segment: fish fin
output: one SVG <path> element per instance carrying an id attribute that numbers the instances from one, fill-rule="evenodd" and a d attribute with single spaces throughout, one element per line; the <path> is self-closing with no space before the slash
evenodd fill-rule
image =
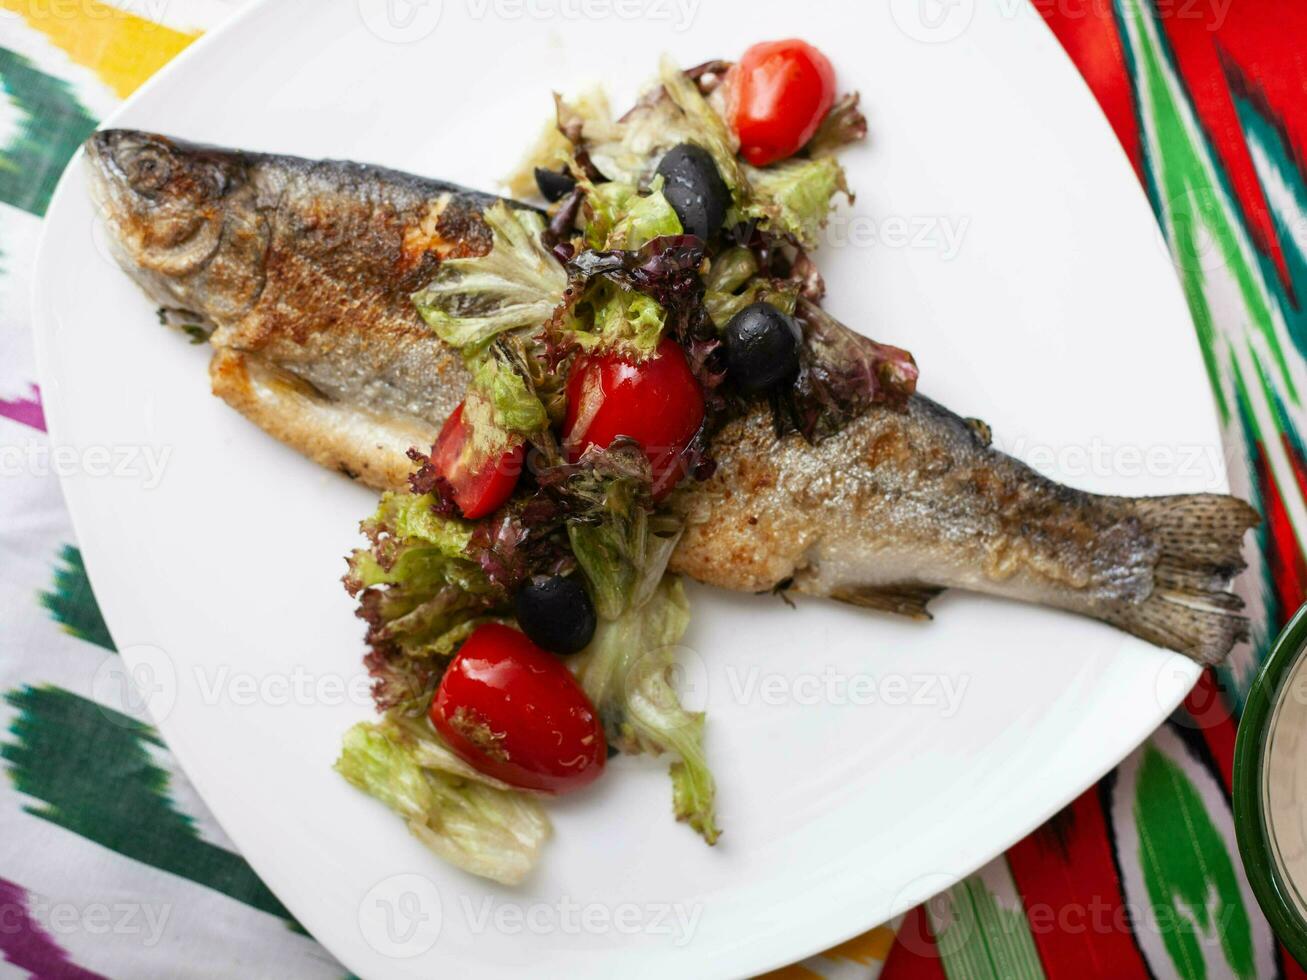
<path id="1" fill-rule="evenodd" d="M 895 583 L 887 585 L 839 587 L 831 591 L 830 596 L 835 600 L 859 606 L 902 615 L 918 620 L 929 620 L 933 618 L 926 607 L 929 602 L 942 592 L 944 588 L 916 583 Z"/>
<path id="2" fill-rule="evenodd" d="M 430 446 L 437 429 L 419 419 L 390 415 L 385 416 L 345 403 L 334 402 L 318 393 L 309 383 L 254 354 L 219 347 L 210 362 L 211 391 L 272 436 L 329 469 L 337 470 L 375 489 L 405 490 L 412 464 L 405 452 L 412 446 Z"/>
<path id="3" fill-rule="evenodd" d="M 1118 604 L 1102 616 L 1107 622 L 1141 638 L 1179 652 L 1208 667 L 1221 662 L 1237 642 L 1248 638 L 1248 619 L 1238 614 L 1244 601 L 1228 590 L 1232 579 L 1246 567 L 1240 553 L 1244 533 L 1260 522 L 1257 512 L 1242 500 L 1225 495 L 1202 494 L 1136 499 L 1129 504 L 1160 550 L 1153 572 L 1153 589 L 1142 602 Z"/>
<path id="4" fill-rule="evenodd" d="M 966 418 L 963 421 L 983 447 L 989 447 L 992 443 L 992 431 L 989 425 L 982 420 L 977 418 Z"/>

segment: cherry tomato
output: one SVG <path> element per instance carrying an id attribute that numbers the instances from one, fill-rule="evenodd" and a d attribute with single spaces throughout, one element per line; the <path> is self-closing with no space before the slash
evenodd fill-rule
<path id="1" fill-rule="evenodd" d="M 520 441 L 504 451 L 478 452 L 473 435 L 473 429 L 464 419 L 465 400 L 449 417 L 439 433 L 432 452 L 432 463 L 451 487 L 454 500 L 465 518 L 478 519 L 498 509 L 511 495 L 521 472 L 525 451 Z"/>
<path id="2" fill-rule="evenodd" d="M 835 74 L 830 62 L 818 49 L 800 40 L 790 39 L 756 44 L 749 48 L 731 72 L 730 112 L 731 122 L 740 140 L 742 154 L 753 165 L 762 166 L 793 155 L 810 139 L 833 104 L 835 93 Z"/>
<path id="3" fill-rule="evenodd" d="M 627 361 L 612 353 L 580 358 L 570 372 L 567 387 L 567 407 L 564 425 L 564 444 L 573 463 L 593 444 L 606 449 L 619 436 L 628 436 L 641 444 L 653 470 L 653 495 L 658 499 L 672 489 L 684 474 L 681 456 L 702 425 L 705 409 L 702 392 L 678 343 L 664 337 L 653 356 L 641 362 Z"/>
<path id="4" fill-rule="evenodd" d="M 554 794 L 568 792 L 589 784 L 602 773 L 607 757 L 606 741 L 596 710 L 562 660 L 540 649 L 518 630 L 495 623 L 479 626 L 464 643 L 443 676 L 430 708 L 429 719 L 452 750 L 475 769 L 516 787 Z"/>

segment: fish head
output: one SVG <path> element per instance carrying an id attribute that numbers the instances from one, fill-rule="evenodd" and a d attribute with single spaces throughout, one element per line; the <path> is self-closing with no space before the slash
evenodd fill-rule
<path id="1" fill-rule="evenodd" d="M 250 235 L 242 233 L 242 224 L 249 224 L 250 208 L 242 208 L 241 189 L 247 184 L 241 156 L 143 132 L 116 129 L 96 132 L 85 144 L 92 197 L 98 205 L 109 249 L 119 264 L 161 305 L 187 309 L 204 314 L 213 294 L 205 291 L 209 271 L 215 264 L 230 265 L 233 258 L 253 260 L 259 250 L 240 247 Z"/>

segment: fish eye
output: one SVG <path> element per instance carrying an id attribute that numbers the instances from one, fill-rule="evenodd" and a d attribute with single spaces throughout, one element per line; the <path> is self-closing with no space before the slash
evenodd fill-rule
<path id="1" fill-rule="evenodd" d="M 168 155 L 163 149 L 152 145 L 146 145 L 129 154 L 121 163 L 124 174 L 133 190 L 148 197 L 161 190 L 167 183 L 171 175 L 172 165 Z"/>

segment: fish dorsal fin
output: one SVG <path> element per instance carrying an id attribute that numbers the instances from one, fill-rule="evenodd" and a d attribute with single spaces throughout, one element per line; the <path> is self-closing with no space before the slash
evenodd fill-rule
<path id="1" fill-rule="evenodd" d="M 914 583 L 896 583 L 887 585 L 847 586 L 834 589 L 830 596 L 839 601 L 859 606 L 893 613 L 919 620 L 928 620 L 932 618 L 926 607 L 929 602 L 942 592 L 944 588 Z"/>

